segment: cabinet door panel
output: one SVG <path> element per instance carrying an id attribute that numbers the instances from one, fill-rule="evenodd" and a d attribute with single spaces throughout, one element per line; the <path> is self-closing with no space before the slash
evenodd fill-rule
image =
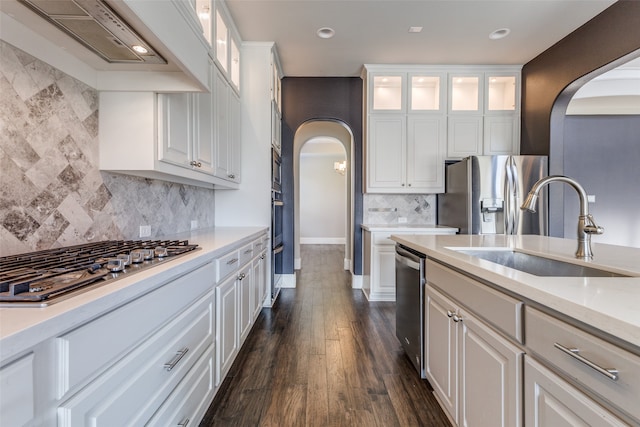
<path id="1" fill-rule="evenodd" d="M 525 366 L 524 370 L 525 384 L 525 425 L 532 427 L 595 427 L 626 426 L 623 422 L 582 393 L 528 356 L 525 356 Z"/>
<path id="2" fill-rule="evenodd" d="M 159 153 L 159 160 L 182 165 L 188 165 L 192 157 L 191 148 L 191 127 L 192 95 L 188 93 L 176 93 L 172 94 L 160 94 L 161 119 Z"/>
<path id="3" fill-rule="evenodd" d="M 460 396 L 460 410 L 461 424 L 471 426 L 520 426 L 522 411 L 520 392 L 522 381 L 522 362 L 523 352 L 466 312 L 462 312 L 462 317 L 459 348 Z"/>
<path id="4" fill-rule="evenodd" d="M 453 158 L 461 158 L 473 155 L 478 155 L 482 154 L 483 120 L 481 116 L 461 116 L 459 117 L 449 117 L 448 122 L 448 157 Z"/>
<path id="5" fill-rule="evenodd" d="M 230 171 L 229 136 L 229 88 L 223 75 L 216 68 L 215 79 L 215 97 L 216 101 L 215 106 L 215 143 L 216 149 L 215 154 L 216 176 L 226 179 Z"/>
<path id="6" fill-rule="evenodd" d="M 406 118 L 398 116 L 370 116 L 368 150 L 368 187 L 377 189 L 388 188 L 399 188 L 404 186 L 404 178 L 405 146 Z"/>
<path id="7" fill-rule="evenodd" d="M 241 160 L 241 105 L 239 97 L 232 91 L 230 91 L 229 96 L 229 172 L 227 178 L 235 182 L 240 182 Z"/>
<path id="8" fill-rule="evenodd" d="M 445 409 L 456 422 L 458 421 L 457 374 L 457 330 L 456 325 L 448 316 L 447 311 L 455 311 L 455 305 L 448 299 L 431 288 L 427 286 L 425 307 L 426 311 L 425 320 L 425 368 L 427 377 L 434 390 L 440 399 Z"/>
<path id="9" fill-rule="evenodd" d="M 194 95 L 197 114 L 195 117 L 195 128 L 193 146 L 194 144 L 194 160 L 200 164 L 196 170 L 209 174 L 213 174 L 215 170 L 214 158 L 215 150 L 215 142 L 213 125 L 214 119 L 214 105 L 215 89 L 213 85 L 213 78 L 212 74 L 214 65 L 210 64 L 209 86 L 211 89 L 211 93 L 199 93 Z"/>
<path id="10" fill-rule="evenodd" d="M 217 287 L 216 294 L 216 336 L 217 340 L 216 369 L 216 387 L 222 382 L 232 363 L 239 348 L 238 335 L 238 289 L 235 275 L 230 277 Z"/>
<path id="11" fill-rule="evenodd" d="M 253 318 L 253 284 L 254 286 L 251 264 L 247 265 L 239 271 L 239 277 L 241 278 L 238 282 L 240 300 L 239 307 L 240 344 L 241 346 L 249 333 Z"/>
<path id="12" fill-rule="evenodd" d="M 413 189 L 431 192 L 444 192 L 444 184 L 445 132 L 445 117 L 408 117 L 407 159 L 407 185 Z"/>
<path id="13" fill-rule="evenodd" d="M 513 117 L 485 117 L 484 128 L 484 154 L 489 155 L 509 155 L 518 153 L 518 121 Z"/>

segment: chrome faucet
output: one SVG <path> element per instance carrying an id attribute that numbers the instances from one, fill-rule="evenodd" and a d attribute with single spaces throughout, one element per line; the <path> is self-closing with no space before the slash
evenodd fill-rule
<path id="1" fill-rule="evenodd" d="M 566 176 L 558 175 L 553 175 L 541 179 L 535 183 L 528 194 L 527 198 L 522 205 L 520 209 L 535 212 L 539 192 L 543 186 L 555 181 L 567 183 L 574 188 L 578 194 L 580 201 L 580 211 L 577 230 L 578 246 L 576 253 L 576 258 L 587 259 L 591 259 L 593 255 L 591 248 L 591 234 L 603 234 L 604 228 L 597 225 L 588 211 L 587 195 L 583 187 L 575 180 Z"/>

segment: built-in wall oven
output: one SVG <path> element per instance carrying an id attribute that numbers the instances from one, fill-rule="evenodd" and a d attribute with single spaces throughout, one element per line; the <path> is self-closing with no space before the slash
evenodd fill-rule
<path id="1" fill-rule="evenodd" d="M 272 149 L 272 219 L 271 229 L 272 233 L 271 239 L 272 243 L 271 285 L 271 291 L 272 303 L 276 299 L 281 288 L 282 284 L 284 242 L 283 241 L 283 217 L 284 203 L 282 199 L 281 170 L 281 160 L 280 156 L 275 149 Z"/>

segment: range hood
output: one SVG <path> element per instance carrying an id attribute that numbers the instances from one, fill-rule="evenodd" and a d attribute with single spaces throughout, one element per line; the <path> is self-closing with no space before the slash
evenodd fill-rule
<path id="1" fill-rule="evenodd" d="M 112 9 L 103 0 L 17 0 L 59 28 L 109 63 L 144 64 L 167 64 L 166 60 L 161 56 Z"/>

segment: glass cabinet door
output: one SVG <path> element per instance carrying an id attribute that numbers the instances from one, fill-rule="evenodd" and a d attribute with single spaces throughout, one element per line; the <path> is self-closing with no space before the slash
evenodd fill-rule
<path id="1" fill-rule="evenodd" d="M 238 90 L 240 87 L 240 52 L 236 42 L 233 38 L 229 41 L 231 42 L 230 51 L 231 51 L 230 74 L 231 80 L 233 84 Z"/>
<path id="2" fill-rule="evenodd" d="M 481 107 L 480 76 L 476 75 L 472 76 L 468 75 L 452 75 L 450 78 L 450 111 L 455 112 L 481 112 Z"/>
<path id="3" fill-rule="evenodd" d="M 488 112 L 505 111 L 515 111 L 516 107 L 516 76 L 510 75 L 488 75 L 486 79 L 487 95 L 487 104 L 486 108 Z"/>
<path id="4" fill-rule="evenodd" d="M 372 75 L 370 93 L 372 98 L 371 103 L 371 107 L 372 111 L 381 112 L 401 112 L 405 111 L 404 104 L 404 91 L 405 83 L 404 75 Z"/>
<path id="5" fill-rule="evenodd" d="M 410 97 L 410 103 L 409 110 L 412 112 L 426 112 L 431 111 L 433 112 L 441 110 L 442 106 L 441 97 L 441 77 L 432 75 L 409 75 L 409 81 L 410 89 L 409 93 Z"/>
<path id="6" fill-rule="evenodd" d="M 211 4 L 211 0 L 196 0 L 195 5 L 196 11 L 198 18 L 203 30 L 203 34 L 210 47 L 212 44 L 212 32 L 211 11 L 212 9 Z"/>
<path id="7" fill-rule="evenodd" d="M 226 72 L 228 72 L 228 44 L 229 34 L 227 26 L 220 12 L 217 9 L 216 14 L 216 58 L 219 64 L 224 70 Z"/>

